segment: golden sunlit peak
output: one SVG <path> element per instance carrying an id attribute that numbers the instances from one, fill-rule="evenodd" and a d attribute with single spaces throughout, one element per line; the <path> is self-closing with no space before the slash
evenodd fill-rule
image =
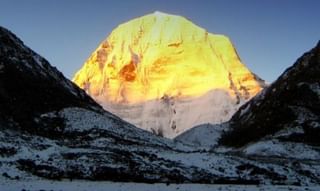
<path id="1" fill-rule="evenodd" d="M 132 20 L 122 24 L 113 30 L 106 40 L 102 42 L 85 63 L 81 70 L 77 72 L 73 79 L 76 84 L 82 88 L 106 109 L 139 127 L 169 137 L 173 137 L 194 126 L 207 123 L 220 123 L 228 120 L 241 104 L 259 92 L 262 88 L 263 83 L 242 64 L 229 38 L 223 35 L 212 34 L 183 17 L 159 12 L 155 12 Z"/>
<path id="2" fill-rule="evenodd" d="M 205 30 L 195 25 L 185 18 L 156 11 L 152 14 L 137 18 L 123 24 L 119 25 L 103 43 L 92 54 L 83 67 L 75 76 L 73 81 L 100 102 L 106 102 L 137 103 L 149 100 L 159 99 L 165 96 L 182 97 L 187 97 L 200 96 L 213 89 L 221 89 L 227 91 L 233 96 L 241 94 L 251 97 L 261 90 L 260 83 L 256 80 L 254 76 L 240 61 L 232 44 L 228 38 L 222 35 L 217 35 L 209 33 Z M 156 16 L 164 19 L 159 20 L 154 18 Z"/>

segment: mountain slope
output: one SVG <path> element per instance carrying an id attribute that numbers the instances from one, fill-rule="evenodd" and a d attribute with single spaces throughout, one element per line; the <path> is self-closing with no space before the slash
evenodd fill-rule
<path id="1" fill-rule="evenodd" d="M 240 59 L 233 45 L 228 37 L 209 33 L 204 29 L 197 26 L 183 17 L 157 12 L 135 19 L 120 25 L 112 31 L 108 38 L 100 44 L 83 66 L 76 74 L 72 80 L 83 89 L 105 108 L 139 127 L 171 138 L 196 125 L 204 123 L 218 123 L 228 120 L 241 105 L 255 95 L 265 86 L 264 82 L 255 75 L 241 63 Z M 208 105 L 215 105 L 215 107 L 208 107 Z M 166 114 L 160 116 L 159 113 Z"/>
<path id="2" fill-rule="evenodd" d="M 242 146 L 250 142 L 256 141 L 264 137 L 277 135 L 280 140 L 319 146 L 320 126 L 320 49 L 320 42 L 318 45 L 298 59 L 294 65 L 286 70 L 273 84 L 259 95 L 241 107 L 237 113 L 231 118 L 230 125 L 231 130 L 226 133 L 221 139 L 221 143 L 225 145 L 236 146 Z"/>
<path id="3" fill-rule="evenodd" d="M 43 128 L 39 124 L 37 121 L 37 117 L 42 113 L 58 110 L 67 107 L 82 107 L 93 110 L 99 111 L 103 111 L 101 107 L 98 105 L 88 96 L 71 82 L 65 78 L 57 69 L 53 67 L 43 58 L 38 55 L 30 49 L 23 45 L 23 42 L 19 40 L 16 36 L 4 28 L 0 27 L 0 99 L 0 121 L 9 121 L 15 126 L 24 130 L 41 133 Z"/>
<path id="4" fill-rule="evenodd" d="M 203 124 L 192 128 L 174 138 L 174 140 L 188 145 L 192 145 L 197 147 L 209 150 L 213 150 L 214 147 L 218 146 L 219 139 L 220 139 L 225 130 L 229 128 L 229 126 L 228 122 L 225 122 L 225 123 L 213 125 L 214 124 Z"/>

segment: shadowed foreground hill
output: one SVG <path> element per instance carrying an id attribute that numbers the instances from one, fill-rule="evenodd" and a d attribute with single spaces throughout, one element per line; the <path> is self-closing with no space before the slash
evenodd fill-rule
<path id="1" fill-rule="evenodd" d="M 241 147 L 249 142 L 253 142 L 267 136 L 271 136 L 281 130 L 293 131 L 289 134 L 283 135 L 279 137 L 280 140 L 287 141 L 298 142 L 313 145 L 320 145 L 320 56 L 320 41 L 316 47 L 311 50 L 298 59 L 294 65 L 286 70 L 270 87 L 266 89 L 253 99 L 241 107 L 238 112 L 234 115 L 230 121 L 230 126 L 231 130 L 224 135 L 220 141 L 224 145 Z"/>
<path id="2" fill-rule="evenodd" d="M 43 58 L 24 45 L 16 36 L 4 28 L 0 27 L 0 114 L 0 121 L 9 121 L 15 126 L 27 131 L 35 133 L 44 133 L 42 125 L 38 120 L 40 114 L 68 107 L 81 107 L 102 112 L 101 107 L 97 104 L 83 91 L 63 76 L 63 74 L 53 67 Z M 59 130 L 57 129 L 50 129 L 53 131 Z"/>

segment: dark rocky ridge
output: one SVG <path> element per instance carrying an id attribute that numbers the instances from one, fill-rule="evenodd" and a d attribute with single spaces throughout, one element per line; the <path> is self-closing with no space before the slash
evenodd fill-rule
<path id="1" fill-rule="evenodd" d="M 64 77 L 63 74 L 49 64 L 48 61 L 43 58 L 24 45 L 22 41 L 9 31 L 7 29 L 0 27 L 0 114 L 0 121 L 5 121 L 9 120 L 18 127 L 24 130 L 37 132 L 41 133 L 40 123 L 34 120 L 40 116 L 40 114 L 68 107 L 81 107 L 98 111 L 103 111 L 100 106 L 93 101 L 86 93 Z"/>
<path id="2" fill-rule="evenodd" d="M 238 147 L 258 140 L 266 136 L 270 136 L 279 131 L 286 128 L 294 128 L 298 127 L 303 129 L 304 133 L 295 133 L 281 139 L 288 141 L 300 142 L 312 145 L 320 145 L 320 57 L 320 41 L 316 47 L 311 50 L 298 59 L 294 65 L 286 70 L 279 78 L 259 95 L 241 107 L 235 114 L 229 122 L 231 130 L 225 133 L 220 140 L 220 144 L 230 146 L 234 146 Z"/>

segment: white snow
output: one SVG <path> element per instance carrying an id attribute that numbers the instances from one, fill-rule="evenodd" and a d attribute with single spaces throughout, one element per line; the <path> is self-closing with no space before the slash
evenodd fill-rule
<path id="1" fill-rule="evenodd" d="M 22 62 L 25 67 L 26 65 L 29 69 L 33 70 L 33 66 L 29 64 L 26 60 L 21 60 L 21 62 Z"/>
<path id="2" fill-rule="evenodd" d="M 41 67 L 43 67 L 41 60 L 40 61 L 41 57 L 39 55 L 35 54 L 33 57 L 33 58 L 36 63 L 37 64 Z"/>
<path id="3" fill-rule="evenodd" d="M 304 159 L 319 160 L 320 158 L 320 152 L 305 144 L 301 143 L 284 142 L 280 142 L 277 140 L 269 140 L 265 141 L 260 141 L 256 143 L 254 143 L 248 146 L 243 150 L 245 154 L 249 155 L 270 156 L 274 156 L 286 158 Z"/>
<path id="4" fill-rule="evenodd" d="M 93 129 L 101 129 L 106 130 L 113 133 L 118 136 L 123 138 L 123 139 L 141 142 L 147 142 L 167 147 L 173 147 L 176 149 L 183 151 L 191 151 L 196 149 L 186 145 L 180 142 L 175 142 L 169 139 L 157 136 L 155 136 L 149 132 L 136 127 L 132 125 L 109 113 L 100 114 L 96 112 L 81 108 L 73 107 L 69 107 L 71 108 L 66 108 L 58 112 L 54 112 L 43 114 L 42 113 L 41 117 L 55 117 L 60 116 L 66 120 L 66 127 L 65 132 L 82 132 L 87 131 Z M 96 146 L 106 142 L 110 143 L 111 139 L 104 138 L 93 141 Z"/>
<path id="5" fill-rule="evenodd" d="M 63 110 L 58 113 L 67 120 L 67 131 L 80 131 L 78 132 L 89 130 L 93 128 L 98 128 L 109 129 L 113 127 L 111 122 L 110 119 L 109 119 L 102 115 L 92 111 L 87 110 L 80 108 L 67 108 Z"/>
<path id="6" fill-rule="evenodd" d="M 285 128 L 277 132 L 274 136 L 274 138 L 276 138 L 282 136 L 282 137 L 284 136 L 288 136 L 295 133 L 301 134 L 305 132 L 304 131 L 302 127 L 288 127 L 290 128 Z"/>
<path id="7" fill-rule="evenodd" d="M 160 11 L 155 11 L 154 14 L 157 18 L 158 17 L 168 16 L 169 15 Z"/>
<path id="8" fill-rule="evenodd" d="M 229 158 L 222 154 L 206 152 L 197 152 L 187 153 L 167 152 L 157 153 L 158 156 L 167 160 L 176 161 L 185 165 L 192 166 L 200 168 L 205 169 L 219 176 L 224 177 L 234 177 L 238 176 L 234 168 L 235 166 L 241 164 L 238 162 L 231 158 Z"/>
<path id="9" fill-rule="evenodd" d="M 312 159 L 315 164 L 310 165 L 299 161 L 306 171 L 311 171 L 316 176 L 320 167 L 316 160 L 320 159 L 313 148 L 302 145 L 282 145 L 276 142 L 271 143 L 267 142 L 249 146 L 246 151 L 245 156 L 234 154 L 230 152 L 218 153 L 216 149 L 211 148 L 215 144 L 219 133 L 219 129 L 211 131 L 210 127 L 215 128 L 220 126 L 205 126 L 203 131 L 196 132 L 195 135 L 200 137 L 202 133 L 209 137 L 203 140 L 212 138 L 212 143 L 208 142 L 209 147 L 197 146 L 188 146 L 176 140 L 171 140 L 155 136 L 148 132 L 142 130 L 124 122 L 120 119 L 108 113 L 101 114 L 81 108 L 65 108 L 64 110 L 48 113 L 40 117 L 63 117 L 66 121 L 67 126 L 65 130 L 72 133 L 83 132 L 91 128 L 95 128 L 99 129 L 98 134 L 87 134 L 94 139 L 83 141 L 73 140 L 70 148 L 62 142 L 33 135 L 32 137 L 16 134 L 8 135 L 6 131 L 0 133 L 0 145 L 5 148 L 16 147 L 17 153 L 12 156 L 0 157 L 0 172 L 8 172 L 9 177 L 19 176 L 22 183 L 32 179 L 37 182 L 38 178 L 17 169 L 17 164 L 14 162 L 20 159 L 31 160 L 38 165 L 47 165 L 62 169 L 68 168 L 68 165 L 77 166 L 82 169 L 82 173 L 89 176 L 91 171 L 88 167 L 101 164 L 114 168 L 127 168 L 127 164 L 120 161 L 109 160 L 109 156 L 114 155 L 116 150 L 124 151 L 124 153 L 129 152 L 133 155 L 132 159 L 141 164 L 140 169 L 147 168 L 154 166 L 168 172 L 174 169 L 180 169 L 186 177 L 191 179 L 199 174 L 194 174 L 195 168 L 212 174 L 218 177 L 235 179 L 242 178 L 252 180 L 253 176 L 250 174 L 253 170 L 249 168 L 239 171 L 238 167 L 242 165 L 249 164 L 257 168 L 268 169 L 287 178 L 283 184 L 289 184 L 293 182 L 301 182 L 302 185 L 315 185 L 314 178 L 305 176 L 300 174 L 295 171 L 296 167 L 286 167 L 285 171 L 282 163 L 265 162 L 265 160 L 270 160 L 277 161 L 280 155 L 284 161 L 288 157 L 294 156 L 296 160 Z M 273 184 L 272 180 L 265 174 L 258 174 L 253 177 L 258 179 L 263 184 Z M 70 154 L 77 157 L 71 160 L 65 160 L 64 156 Z M 260 158 L 251 160 L 247 155 L 261 156 Z M 152 174 L 148 177 L 156 177 L 161 176 L 158 174 Z M 155 157 L 149 158 L 143 153 L 147 153 Z M 96 154 L 98 158 L 91 158 L 91 154 Z M 92 182 L 86 182 L 82 185 L 85 189 L 87 184 Z M 157 189 L 157 187 L 152 187 L 151 190 Z M 61 182 L 55 182 L 58 186 Z M 62 181 L 62 187 L 64 189 L 64 184 Z M 202 189 L 202 187 L 197 187 L 197 189 Z M 286 161 L 292 161 L 290 158 Z"/>

